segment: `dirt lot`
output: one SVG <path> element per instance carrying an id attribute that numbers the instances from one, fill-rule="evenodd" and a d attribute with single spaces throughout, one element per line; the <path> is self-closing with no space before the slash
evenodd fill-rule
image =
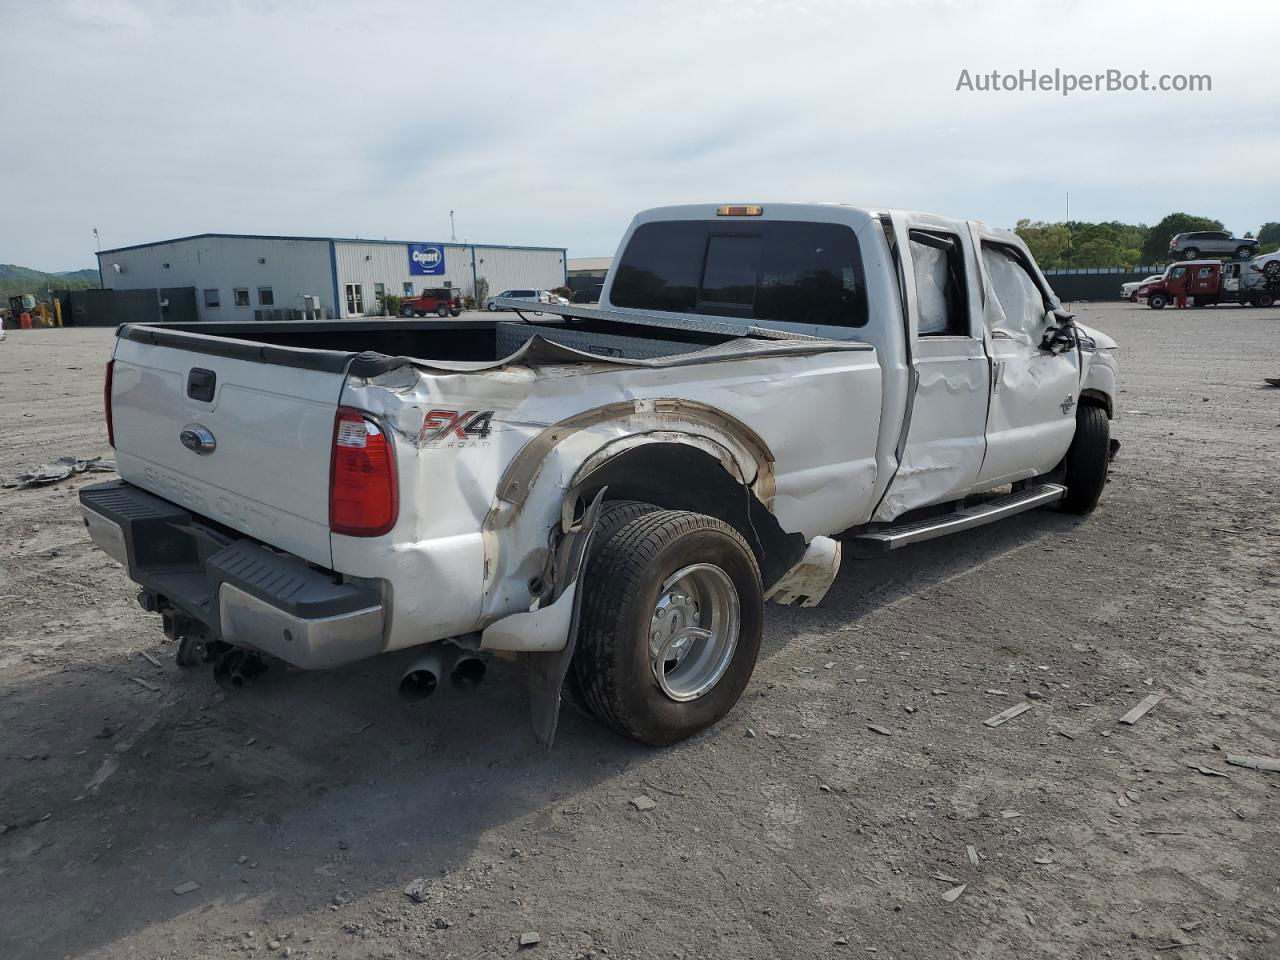
<path id="1" fill-rule="evenodd" d="M 1280 958 L 1280 776 L 1227 765 L 1225 753 L 1280 755 L 1280 588 L 1280 390 L 1262 387 L 1263 376 L 1280 376 L 1280 309 L 1149 310 L 1128 306 L 1082 306 L 1081 315 L 1122 342 L 1121 453 L 1101 508 L 1086 521 L 1042 511 L 870 563 L 848 562 L 821 608 L 771 608 L 762 659 L 742 704 L 718 727 L 672 750 L 642 749 L 567 711 L 550 755 L 533 746 L 521 671 L 500 662 L 477 693 L 406 704 L 393 695 L 404 659 L 386 658 L 321 675 L 274 669 L 250 687 L 226 693 L 203 671 L 178 671 L 155 616 L 142 613 L 122 569 L 89 544 L 76 508 L 77 481 L 0 496 L 0 957 L 449 957 L 768 958 Z M 102 365 L 111 347 L 111 330 L 13 332 L 0 347 L 0 479 L 63 454 L 109 454 L 100 417 Z M 1151 692 L 1168 696 L 1133 727 L 1116 720 Z M 981 721 L 1025 699 L 1033 709 L 994 730 Z M 517 937 L 536 930 L 542 942 L 521 952 Z M 421 877 L 424 903 L 402 891 Z"/>

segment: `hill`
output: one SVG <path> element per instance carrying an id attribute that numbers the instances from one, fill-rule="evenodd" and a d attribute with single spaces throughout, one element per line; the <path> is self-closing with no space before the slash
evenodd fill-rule
<path id="1" fill-rule="evenodd" d="M 97 269 L 85 269 L 50 273 L 12 264 L 0 264 L 0 305 L 7 305 L 7 301 L 10 296 L 27 293 L 43 296 L 47 289 L 76 289 L 97 288 L 99 284 L 99 275 Z"/>

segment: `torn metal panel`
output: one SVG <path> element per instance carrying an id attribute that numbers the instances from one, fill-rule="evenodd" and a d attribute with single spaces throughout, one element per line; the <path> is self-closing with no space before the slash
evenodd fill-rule
<path id="1" fill-rule="evenodd" d="M 783 604 L 797 604 L 801 606 L 816 606 L 825 596 L 837 575 L 841 561 L 841 547 L 840 542 L 820 535 L 812 540 L 800 561 L 776 583 L 765 598 Z"/>

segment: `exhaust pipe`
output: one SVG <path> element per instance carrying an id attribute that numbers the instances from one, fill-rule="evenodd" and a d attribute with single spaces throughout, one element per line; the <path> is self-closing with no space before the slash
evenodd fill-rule
<path id="1" fill-rule="evenodd" d="M 401 696 L 407 699 L 424 699 L 430 696 L 435 690 L 443 673 L 443 659 L 439 651 L 433 651 L 418 659 L 403 676 L 398 689 Z"/>
<path id="2" fill-rule="evenodd" d="M 473 690 L 479 685 L 485 674 L 487 668 L 484 659 L 468 654 L 463 654 L 458 657 L 452 668 L 450 676 L 451 684 L 455 690 L 468 691 Z"/>

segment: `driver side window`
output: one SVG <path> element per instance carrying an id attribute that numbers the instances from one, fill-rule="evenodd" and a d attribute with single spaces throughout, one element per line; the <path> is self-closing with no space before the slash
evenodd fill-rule
<path id="1" fill-rule="evenodd" d="M 982 249 L 984 264 L 992 288 L 983 314 L 988 328 L 994 334 L 1001 334 L 1023 342 L 1035 342 L 1038 338 L 1045 321 L 1046 306 L 1043 294 L 1024 266 L 1019 256 L 1011 248 L 984 243 Z"/>

